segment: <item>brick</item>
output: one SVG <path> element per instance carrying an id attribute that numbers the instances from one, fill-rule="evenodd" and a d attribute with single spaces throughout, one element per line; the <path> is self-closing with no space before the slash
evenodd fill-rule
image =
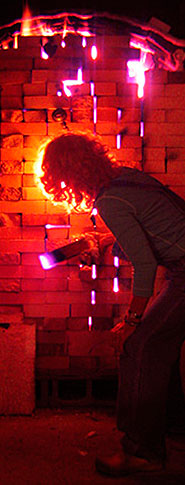
<path id="1" fill-rule="evenodd" d="M 173 83 L 174 85 L 174 83 L 178 84 L 178 83 L 182 84 L 180 83 L 185 83 L 185 72 L 183 71 L 181 72 L 168 72 L 168 81 L 169 83 Z"/>
<path id="2" fill-rule="evenodd" d="M 81 293 L 81 291 L 78 292 L 74 291 L 75 292 L 69 291 L 63 291 L 61 294 L 61 291 L 55 291 L 49 292 L 50 291 L 46 292 L 46 303 L 52 303 L 56 302 L 56 304 L 61 302 L 64 303 L 82 303 L 87 302 L 85 303 L 90 303 L 90 292 L 88 291 Z"/>
<path id="3" fill-rule="evenodd" d="M 36 304 L 32 305 L 25 304 L 24 307 L 24 313 L 26 317 L 43 317 L 52 318 L 53 316 L 56 318 L 60 318 L 68 317 L 69 315 L 69 306 L 68 304 L 64 304 L 56 305 L 57 304 L 51 305 L 40 305 Z"/>
<path id="4" fill-rule="evenodd" d="M 137 163 L 141 161 L 142 157 L 141 147 L 139 148 L 127 148 L 124 147 L 120 149 L 112 148 L 112 150 L 111 150 L 113 154 L 117 160 L 123 162 L 123 166 L 127 165 L 130 166 L 134 167 Z"/>
<path id="5" fill-rule="evenodd" d="M 0 227 L 0 239 L 12 239 L 17 238 L 15 239 L 21 238 L 21 227 L 16 227 L 14 226 L 10 227 L 4 226 L 6 227 Z"/>
<path id="6" fill-rule="evenodd" d="M 146 83 L 145 86 L 144 90 L 144 94 L 146 99 L 151 96 L 163 96 L 167 93 L 165 91 L 166 89 L 166 85 L 161 83 Z"/>
<path id="7" fill-rule="evenodd" d="M 23 253 L 21 257 L 22 265 L 35 266 L 35 265 L 41 267 L 40 264 L 39 258 L 37 253 Z M 43 270 L 42 269 L 42 273 L 45 274 Z M 28 268 L 24 269 L 27 270 L 28 270 Z"/>
<path id="8" fill-rule="evenodd" d="M 48 330 L 66 330 L 67 320 L 66 318 L 58 318 L 52 317 L 54 318 L 44 318 L 43 329 Z"/>
<path id="9" fill-rule="evenodd" d="M 54 109 L 62 107 L 64 109 L 69 106 L 69 102 L 68 98 L 55 96 L 25 96 L 24 99 L 24 108 L 27 109 L 45 109 L 50 108 Z"/>
<path id="10" fill-rule="evenodd" d="M 84 79 L 86 83 L 90 83 L 91 81 L 96 82 L 104 82 L 106 78 L 106 82 L 123 82 L 124 79 L 125 81 L 125 75 L 123 71 L 123 69 L 117 70 L 119 69 L 115 70 L 111 69 L 110 71 L 101 69 L 102 70 L 94 70 L 91 66 L 89 70 L 85 69 L 83 72 L 83 79 Z"/>
<path id="11" fill-rule="evenodd" d="M 38 214 L 44 214 L 45 212 L 45 202 L 43 201 L 27 201 L 9 202 L 2 201 L 4 202 L 0 202 L 0 210 L 1 212 L 10 213 L 18 213 L 33 214 L 31 213 Z"/>
<path id="12" fill-rule="evenodd" d="M 185 121 L 185 111 L 180 109 L 176 109 L 172 110 L 166 110 L 165 114 L 166 116 L 166 121 L 172 123 L 184 123 Z"/>
<path id="13" fill-rule="evenodd" d="M 21 282 L 21 290 L 24 291 L 44 291 L 44 280 L 40 278 L 41 279 L 37 278 L 33 279 L 22 279 Z"/>
<path id="14" fill-rule="evenodd" d="M 116 134 L 122 131 L 124 132 L 125 131 L 128 137 L 129 136 L 135 135 L 138 136 L 139 132 L 139 123 L 128 123 L 125 127 L 125 122 L 116 123 L 104 122 L 99 122 L 99 111 L 98 113 L 97 132 L 100 134 Z M 124 136 L 123 139 L 124 141 Z"/>
<path id="15" fill-rule="evenodd" d="M 183 147 L 181 148 L 167 148 L 167 157 L 168 159 L 173 161 L 176 160 L 184 160 L 185 158 L 185 146 L 183 149 Z"/>
<path id="16" fill-rule="evenodd" d="M 1 94 L 2 97 L 7 96 L 12 96 L 10 97 L 14 96 L 18 97 L 22 96 L 22 85 L 20 84 L 14 84 L 8 85 L 10 84 L 4 84 L 2 89 Z"/>
<path id="17" fill-rule="evenodd" d="M 168 72 L 164 70 L 160 69 L 153 69 L 155 70 L 151 70 L 147 72 L 146 73 L 146 81 L 149 83 L 154 83 L 161 84 L 159 83 L 166 84 L 168 81 Z"/>
<path id="18" fill-rule="evenodd" d="M 75 374 L 79 376 L 86 375 L 90 373 L 92 373 L 92 371 L 96 371 L 98 366 L 99 362 L 97 362 L 98 357 L 92 357 L 84 356 L 86 357 L 76 356 L 71 356 L 70 359 L 70 368 L 73 375 Z"/>
<path id="19" fill-rule="evenodd" d="M 1 84 L 5 83 L 10 84 L 17 84 L 28 83 L 30 80 L 30 72 L 27 70 L 22 71 L 12 70 L 6 70 L 8 71 L 3 70 L 5 71 L 0 71 L 0 82 Z"/>
<path id="20" fill-rule="evenodd" d="M 24 164 L 24 174 L 34 174 L 34 171 L 35 161 L 31 162 L 32 161 L 28 162 L 26 161 Z"/>
<path id="21" fill-rule="evenodd" d="M 162 183 L 162 184 L 170 186 L 182 186 L 183 184 L 183 182 L 181 174 L 158 174 L 154 177 Z"/>
<path id="22" fill-rule="evenodd" d="M 34 134 L 42 135 L 46 135 L 46 123 L 39 122 L 35 123 L 7 123 L 3 122 L 1 126 L 2 126 L 2 134 L 9 134 L 14 132 L 19 133 L 21 133 L 25 135 Z"/>
<path id="23" fill-rule="evenodd" d="M 101 108 L 105 107 L 128 108 L 138 108 L 141 106 L 137 97 L 129 96 L 131 97 L 113 96 L 100 96 L 98 100 L 98 107 L 102 107 Z"/>
<path id="24" fill-rule="evenodd" d="M 20 279 L 0 279 L 0 292 L 11 292 L 15 293 L 20 292 Z"/>
<path id="25" fill-rule="evenodd" d="M 0 265 L 8 265 L 12 266 L 15 265 L 19 265 L 20 263 L 20 255 L 17 251 L 17 253 L 5 252 L 0 252 Z M 6 267 L 5 272 L 7 269 Z"/>
<path id="26" fill-rule="evenodd" d="M 2 121 L 5 122 L 11 122 L 15 123 L 22 122 L 23 120 L 23 114 L 22 110 L 14 109 L 5 109 L 1 111 L 2 117 Z"/>
<path id="27" fill-rule="evenodd" d="M 165 108 L 168 109 L 181 109 L 185 108 L 185 95 L 183 96 L 178 96 L 166 97 L 165 100 Z"/>
<path id="28" fill-rule="evenodd" d="M 165 87 L 165 95 L 169 97 L 180 97 L 184 98 L 185 96 L 185 83 L 183 84 L 167 84 Z"/>
<path id="29" fill-rule="evenodd" d="M 14 240 L 1 239 L 0 242 L 0 251 L 10 251 L 31 252 L 35 251 L 36 252 L 44 252 L 44 240 L 36 240 L 34 239 L 30 240 L 12 239 Z"/>
<path id="30" fill-rule="evenodd" d="M 177 173 L 185 174 L 185 160 L 183 161 L 176 161 L 178 162 L 172 160 L 168 160 L 167 171 L 169 173 L 179 174 Z"/>
<path id="31" fill-rule="evenodd" d="M 16 109 L 23 108 L 23 101 L 21 95 L 20 97 L 12 96 L 13 97 L 7 96 L 9 97 L 4 96 L 1 101 L 2 109 Z"/>
<path id="32" fill-rule="evenodd" d="M 23 265 L 21 268 L 21 272 L 23 280 L 24 279 L 44 279 L 45 277 L 45 272 L 42 268 L 41 265 L 39 266 L 34 265 L 32 268 L 32 265 Z M 38 259 L 38 255 L 37 253 L 37 257 Z M 39 259 L 38 260 L 39 262 Z"/>
<path id="33" fill-rule="evenodd" d="M 1 152 L 1 160 L 5 161 L 10 160 L 22 161 L 22 156 L 23 152 L 22 148 L 13 148 L 3 149 L 2 147 Z"/>
<path id="34" fill-rule="evenodd" d="M 40 82 L 42 83 L 32 83 L 24 84 L 23 87 L 23 94 L 26 96 L 33 96 L 46 95 L 46 83 L 44 82 Z"/>
<path id="35" fill-rule="evenodd" d="M 22 174 L 23 172 L 23 162 L 19 160 L 7 161 L 3 160 L 5 161 L 0 162 L 0 173 L 1 175 L 12 174 Z"/>
<path id="36" fill-rule="evenodd" d="M 113 305 L 104 303 L 93 305 L 83 303 L 79 304 L 74 304 L 74 302 L 71 306 L 71 316 L 74 317 L 86 317 L 90 316 L 107 317 L 111 317 L 112 315 L 112 306 Z"/>
<path id="37" fill-rule="evenodd" d="M 20 262 L 17 257 L 16 264 L 15 262 L 15 258 L 11 258 L 11 254 L 10 253 L 10 258 L 7 262 L 8 257 L 8 253 L 7 256 L 7 258 L 5 258 L 2 260 L 0 256 L 0 270 L 1 278 L 11 278 L 16 279 L 21 277 L 21 266 L 17 264 Z M 1 252 L 0 255 L 2 254 Z M 20 260 L 20 255 L 19 258 Z M 12 261 L 12 266 L 11 264 Z"/>
<path id="38" fill-rule="evenodd" d="M 24 227 L 23 225 L 22 230 L 22 238 L 25 239 L 35 240 L 36 239 L 44 239 L 45 235 L 45 230 L 43 226 L 28 227 Z"/>
<path id="39" fill-rule="evenodd" d="M 25 225 L 32 226 L 37 226 L 44 225 L 48 223 L 58 225 L 63 225 L 68 224 L 68 215 L 66 214 L 56 214 L 52 214 L 48 215 L 47 213 L 43 214 L 35 214 L 34 212 L 30 214 L 23 214 L 22 217 L 22 224 Z"/>
<path id="40" fill-rule="evenodd" d="M 23 188 L 22 192 L 23 200 L 45 200 L 46 198 L 43 194 L 40 188 L 34 187 L 26 187 L 28 188 Z"/>
<path id="41" fill-rule="evenodd" d="M 44 370 L 49 371 L 47 370 L 52 370 L 59 369 L 57 370 L 68 369 L 69 367 L 69 357 L 65 356 L 43 356 L 45 357 L 40 356 L 38 358 L 37 356 L 36 363 L 37 371 L 40 370 Z"/>
<path id="42" fill-rule="evenodd" d="M 146 146 L 145 153 L 145 160 L 148 161 L 164 161 L 165 157 L 165 148 L 147 148 Z"/>
<path id="43" fill-rule="evenodd" d="M 145 125 L 145 136 L 155 133 L 155 135 L 176 135 L 183 136 L 185 133 L 185 123 L 150 123 L 146 122 Z"/>
<path id="44" fill-rule="evenodd" d="M 104 331 L 104 333 L 96 331 L 97 332 L 81 331 L 80 334 L 80 339 L 78 333 L 74 331 L 73 332 L 67 331 L 68 347 L 68 351 L 69 355 L 76 356 L 84 356 L 88 355 L 97 356 L 107 355 L 108 354 L 110 358 L 115 352 L 113 341 L 113 335 L 109 332 Z"/>
<path id="45" fill-rule="evenodd" d="M 67 124 L 68 128 L 75 131 L 76 130 L 84 132 L 85 131 L 90 131 L 92 134 L 94 127 L 93 129 L 93 124 L 89 119 L 89 122 L 83 122 L 79 123 L 75 122 L 68 122 Z M 48 135 L 51 136 L 57 136 L 61 135 L 61 124 L 59 127 L 59 123 L 54 123 L 48 123 Z"/>
<path id="46" fill-rule="evenodd" d="M 68 330 L 74 330 L 79 331 L 84 330 L 88 330 L 88 319 L 86 318 L 68 318 L 67 320 L 66 318 L 67 326 Z"/>
<path id="47" fill-rule="evenodd" d="M 144 118 L 145 122 L 154 122 L 160 123 L 162 122 L 169 121 L 165 119 L 166 111 L 163 109 L 153 109 L 155 108 L 151 105 L 152 106 L 146 106 L 144 110 Z"/>
<path id="48" fill-rule="evenodd" d="M 46 110 L 32 110 L 26 111 L 25 109 L 24 114 L 24 121 L 29 123 L 38 122 L 46 122 Z"/>
<path id="49" fill-rule="evenodd" d="M 147 160 L 149 161 L 144 161 L 144 171 L 147 173 L 165 173 L 165 160 Z"/>
<path id="50" fill-rule="evenodd" d="M 6 186 L 12 186 L 16 187 L 16 188 L 21 186 L 21 175 L 16 175 L 13 174 L 9 175 L 1 175 L 1 185 Z"/>

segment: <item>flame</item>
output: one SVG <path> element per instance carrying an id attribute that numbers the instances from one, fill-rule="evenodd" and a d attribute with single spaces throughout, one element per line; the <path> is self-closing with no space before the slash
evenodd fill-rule
<path id="1" fill-rule="evenodd" d="M 31 12 L 27 3 L 28 2 L 26 2 L 22 18 L 21 29 L 21 35 L 24 36 L 30 36 L 32 33 L 32 17 Z"/>

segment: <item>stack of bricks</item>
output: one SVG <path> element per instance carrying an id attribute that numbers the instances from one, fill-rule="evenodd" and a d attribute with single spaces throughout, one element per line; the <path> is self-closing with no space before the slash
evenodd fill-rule
<path id="1" fill-rule="evenodd" d="M 0 195 L 0 265 L 1 269 L 0 284 L 0 294 L 1 314 L 22 313 L 25 325 L 37 325 L 37 337 L 36 371 L 38 376 L 44 375 L 69 376 L 110 374 L 116 372 L 119 350 L 119 346 L 110 330 L 117 318 L 126 311 L 130 299 L 131 283 L 131 265 L 122 261 L 119 270 L 120 291 L 116 294 L 112 290 L 115 269 L 110 247 L 106 252 L 101 264 L 97 269 L 97 279 L 92 281 L 88 271 L 80 271 L 78 261 L 72 260 L 47 271 L 40 266 L 38 255 L 43 252 L 65 244 L 73 237 L 94 230 L 87 214 L 70 214 L 70 228 L 45 230 L 45 224 L 68 225 L 69 218 L 66 212 L 46 199 L 37 183 L 34 170 L 38 149 L 46 139 L 60 135 L 64 128 L 60 122 L 54 121 L 52 114 L 58 108 L 66 109 L 67 125 L 70 130 L 94 131 L 93 116 L 93 98 L 90 91 L 90 82 L 94 82 L 94 90 L 97 97 L 97 115 L 96 132 L 123 164 L 141 168 L 142 156 L 142 140 L 140 136 L 141 102 L 137 96 L 137 85 L 128 83 L 126 64 L 128 59 L 137 57 L 139 51 L 129 48 L 129 36 L 105 35 L 87 39 L 87 47 L 83 48 L 80 37 L 69 35 L 66 39 L 66 47 L 62 49 L 60 36 L 55 35 L 54 42 L 58 47 L 53 59 L 44 60 L 40 56 L 40 37 L 20 37 L 18 49 L 0 50 L 1 122 Z M 145 131 L 144 140 L 144 169 L 183 197 L 185 181 L 185 72 L 170 73 L 163 70 L 154 70 L 147 73 L 146 78 L 144 105 Z M 79 66 L 83 71 L 83 85 L 71 87 L 72 97 L 57 96 L 57 90 L 65 79 L 76 79 Z M 89 51 L 94 42 L 98 48 L 98 57 L 93 62 Z M 121 149 L 116 149 L 116 135 L 122 131 Z M 97 231 L 108 232 L 98 216 Z M 96 289 L 96 305 L 92 305 L 90 297 L 92 288 Z M 92 316 L 93 325 L 90 333 L 88 325 L 88 316 Z M 118 124 L 117 109 L 122 109 L 122 117 Z M 163 276 L 160 270 L 157 286 Z"/>

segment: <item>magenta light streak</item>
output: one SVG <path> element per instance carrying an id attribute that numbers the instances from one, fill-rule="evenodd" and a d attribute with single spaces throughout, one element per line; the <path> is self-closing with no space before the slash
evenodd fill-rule
<path id="1" fill-rule="evenodd" d="M 83 35 L 82 40 L 82 47 L 85 48 L 87 44 L 86 36 L 85 38 Z"/>
<path id="2" fill-rule="evenodd" d="M 93 96 L 94 96 L 95 92 L 95 87 L 94 82 L 90 82 L 90 95 Z"/>
<path id="3" fill-rule="evenodd" d="M 92 290 L 91 293 L 91 304 L 94 305 L 96 304 L 96 294 L 95 290 Z"/>
<path id="4" fill-rule="evenodd" d="M 98 55 L 97 47 L 94 45 L 91 47 L 91 58 L 94 60 L 96 60 Z"/>
<path id="5" fill-rule="evenodd" d="M 117 111 L 117 121 L 120 122 L 121 120 L 122 115 L 122 111 L 123 110 L 119 109 Z"/>
<path id="6" fill-rule="evenodd" d="M 92 268 L 91 275 L 93 280 L 95 280 L 97 277 L 96 264 L 92 264 Z"/>
<path id="7" fill-rule="evenodd" d="M 88 326 L 90 332 L 92 328 L 92 318 L 90 315 L 88 318 Z"/>
<path id="8" fill-rule="evenodd" d="M 47 229 L 67 229 L 71 228 L 71 225 L 58 225 L 46 224 L 45 227 Z"/>
<path id="9" fill-rule="evenodd" d="M 144 137 L 144 123 L 142 120 L 140 123 L 140 137 Z"/>
<path id="10" fill-rule="evenodd" d="M 118 256 L 114 256 L 114 266 L 118 268 L 119 266 L 119 257 Z"/>
<path id="11" fill-rule="evenodd" d="M 93 96 L 93 121 L 95 125 L 97 122 L 97 96 Z"/>
<path id="12" fill-rule="evenodd" d="M 118 134 L 116 136 L 116 148 L 119 149 L 121 148 L 121 136 L 122 135 Z"/>
<path id="13" fill-rule="evenodd" d="M 113 292 L 115 292 L 115 293 L 119 292 L 119 282 L 118 277 L 115 277 L 113 280 Z"/>

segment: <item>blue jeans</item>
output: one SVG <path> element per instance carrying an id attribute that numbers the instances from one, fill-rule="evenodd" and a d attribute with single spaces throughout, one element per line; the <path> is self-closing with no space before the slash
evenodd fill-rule
<path id="1" fill-rule="evenodd" d="M 117 423 L 118 429 L 124 432 L 122 442 L 125 452 L 153 460 L 165 459 L 166 450 L 165 445 L 166 417 L 169 385 L 174 366 L 180 359 L 180 352 L 182 344 L 185 339 L 185 259 L 175 264 L 167 271 L 166 280 L 160 292 L 145 312 L 141 323 L 125 341 L 123 347 L 123 351 L 120 357 L 120 372 L 117 411 Z M 181 401 L 184 396 L 181 388 Z"/>

